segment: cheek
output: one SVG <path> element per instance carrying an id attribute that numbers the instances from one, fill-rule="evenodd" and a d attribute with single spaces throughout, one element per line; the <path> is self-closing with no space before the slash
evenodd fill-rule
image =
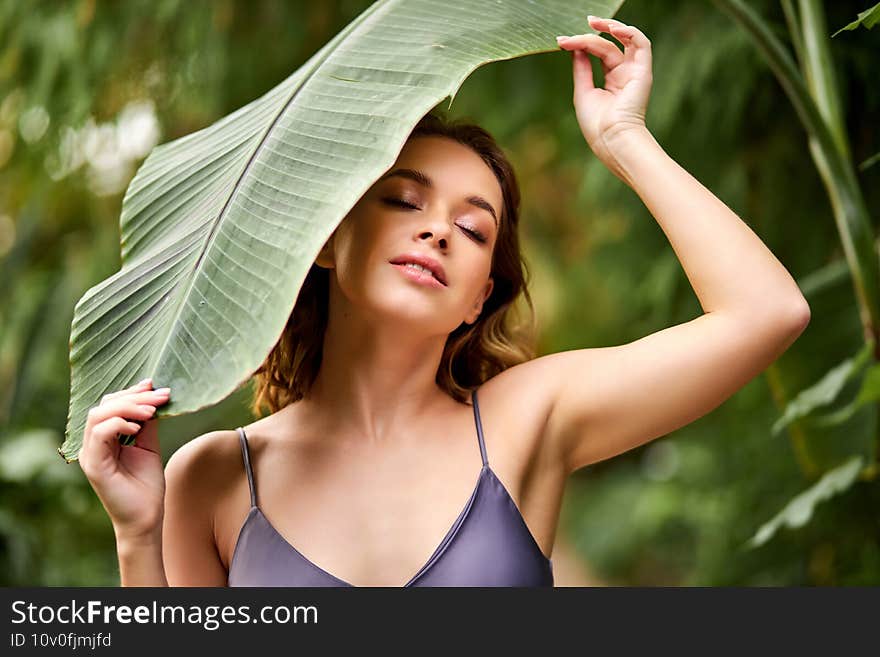
<path id="1" fill-rule="evenodd" d="M 352 222 L 341 228 L 335 243 L 336 275 L 340 286 L 349 298 L 360 298 L 364 288 L 368 286 L 381 265 L 381 249 L 379 243 L 379 236 L 368 221 Z M 361 219 L 365 221 L 366 217 L 352 217 L 352 220 Z"/>

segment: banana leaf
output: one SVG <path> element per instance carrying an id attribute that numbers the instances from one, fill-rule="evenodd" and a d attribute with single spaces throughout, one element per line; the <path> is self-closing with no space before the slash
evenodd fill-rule
<path id="1" fill-rule="evenodd" d="M 587 14 L 611 17 L 623 0 L 451 0 L 380 0 L 367 9 L 276 88 L 208 127 L 153 149 L 127 188 L 121 211 L 121 271 L 87 291 L 76 305 L 70 335 L 71 392 L 64 442 L 58 451 L 68 463 L 77 459 L 88 412 L 108 392 L 119 390 L 149 376 L 155 387 L 171 387 L 171 400 L 157 410 L 157 417 L 183 415 L 222 401 L 250 378 L 280 337 L 303 282 L 319 250 L 363 193 L 392 165 L 417 121 L 447 97 L 451 100 L 469 74 L 486 63 L 559 49 L 554 36 L 588 32 Z"/>

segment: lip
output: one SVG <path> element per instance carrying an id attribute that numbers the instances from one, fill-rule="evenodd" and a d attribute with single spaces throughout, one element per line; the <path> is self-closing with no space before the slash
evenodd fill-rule
<path id="1" fill-rule="evenodd" d="M 405 264 L 410 263 L 418 264 L 429 270 L 433 274 L 432 279 L 438 282 L 445 288 L 448 284 L 445 272 L 441 264 L 434 259 L 424 255 L 416 253 L 401 254 L 389 261 L 393 265 L 400 265 L 402 269 L 406 269 Z M 419 272 L 412 270 L 408 271 L 418 274 Z"/>
<path id="2" fill-rule="evenodd" d="M 443 289 L 446 287 L 429 272 L 416 270 L 403 264 L 392 264 L 393 267 L 401 272 L 406 277 L 418 284 L 438 289 Z"/>

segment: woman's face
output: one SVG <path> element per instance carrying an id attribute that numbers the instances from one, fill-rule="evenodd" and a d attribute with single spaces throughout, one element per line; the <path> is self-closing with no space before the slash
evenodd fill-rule
<path id="1" fill-rule="evenodd" d="M 491 265 L 502 209 L 502 190 L 494 174 L 474 150 L 448 138 L 436 136 L 413 137 L 406 143 L 394 165 L 365 193 L 336 230 L 315 262 L 321 266 L 335 269 L 335 284 L 331 275 L 331 294 L 338 292 L 370 320 L 417 324 L 432 334 L 447 335 L 463 322 L 474 323 L 492 289 Z M 405 261 L 414 254 L 431 259 L 442 267 L 442 285 L 428 273 L 420 273 L 392 261 Z"/>

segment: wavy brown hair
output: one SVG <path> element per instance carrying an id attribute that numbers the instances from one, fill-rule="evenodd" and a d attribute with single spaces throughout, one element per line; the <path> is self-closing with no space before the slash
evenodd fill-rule
<path id="1" fill-rule="evenodd" d="M 491 269 L 494 285 L 476 321 L 470 325 L 463 323 L 448 335 L 436 377 L 437 385 L 458 401 L 466 401 L 472 389 L 509 367 L 533 358 L 535 354 L 534 308 L 527 287 L 528 268 L 522 257 L 518 234 L 520 193 L 512 165 L 491 135 L 481 127 L 470 123 L 451 120 L 435 111 L 423 117 L 408 137 L 443 136 L 469 147 L 492 169 L 501 187 L 503 200 L 498 237 L 494 248 Z M 255 388 L 250 411 L 260 417 L 264 406 L 272 413 L 305 396 L 318 374 L 322 358 L 323 340 L 328 318 L 329 270 L 313 264 L 305 280 L 284 331 L 268 357 L 254 375 Z M 517 322 L 516 301 L 521 294 L 527 305 L 527 322 Z"/>

